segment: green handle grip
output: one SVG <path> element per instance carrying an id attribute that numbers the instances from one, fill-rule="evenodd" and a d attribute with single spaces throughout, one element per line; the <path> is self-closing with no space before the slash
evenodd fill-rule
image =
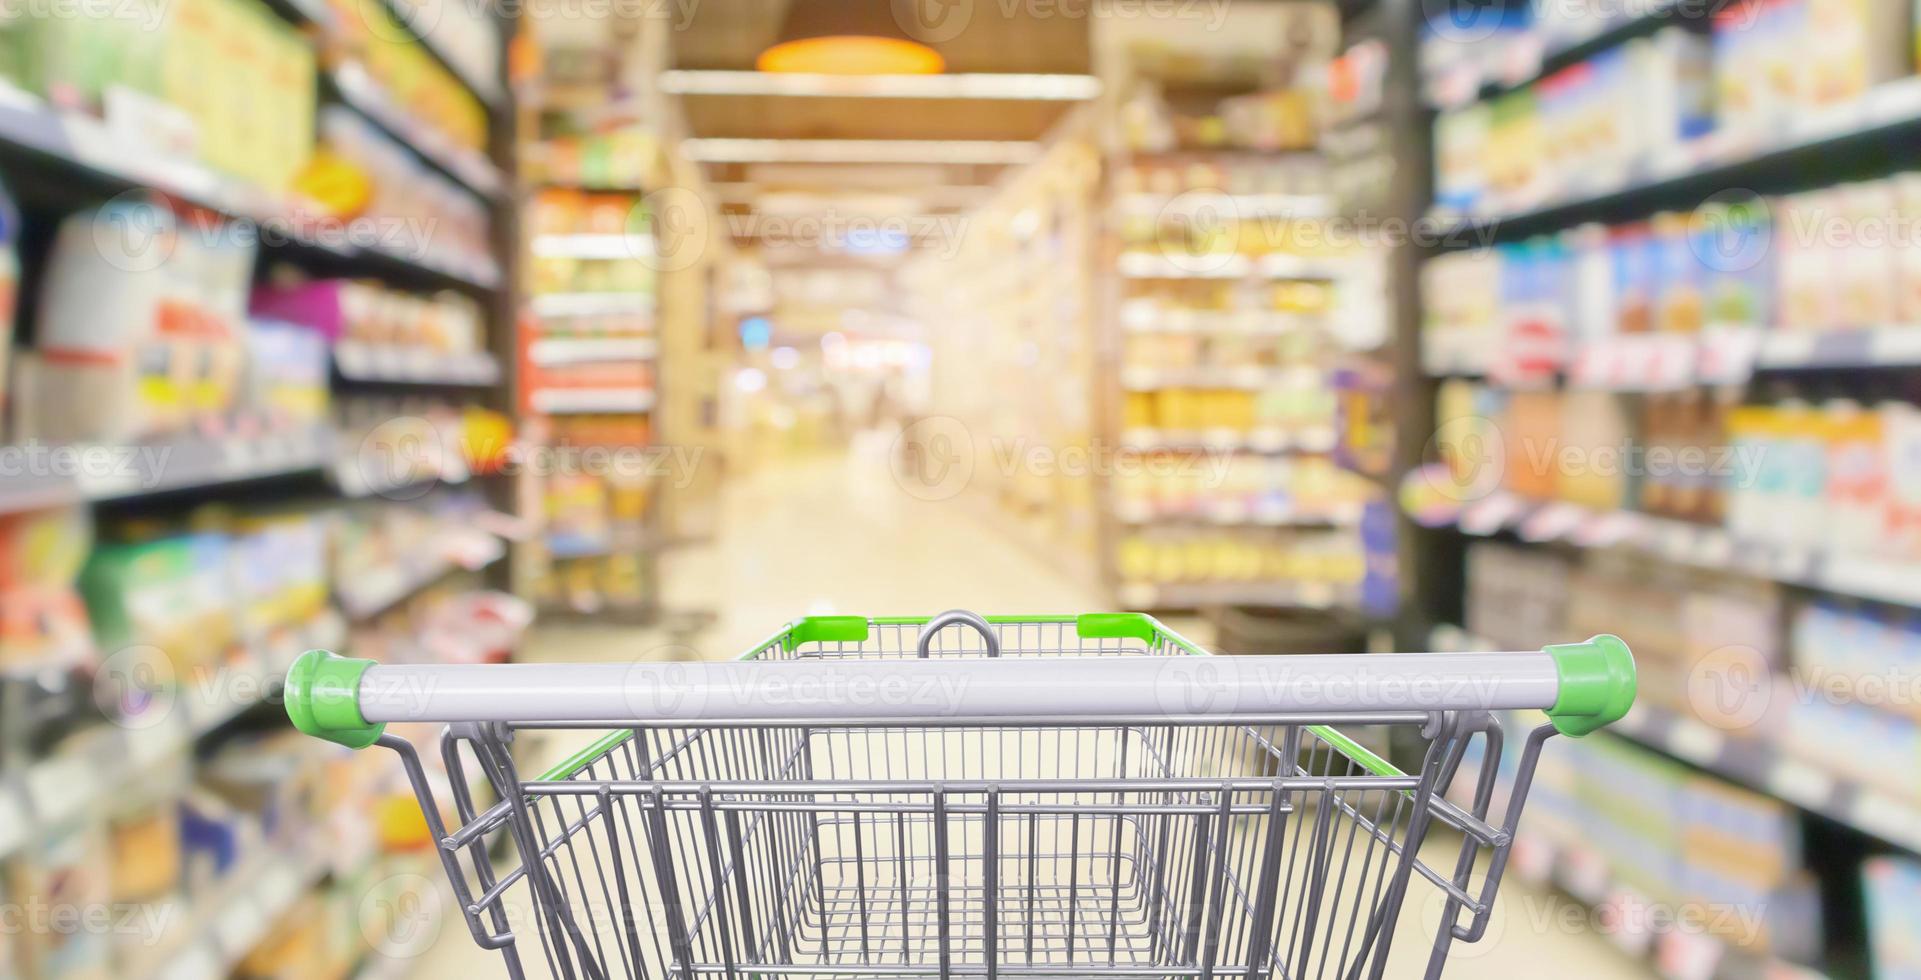
<path id="1" fill-rule="evenodd" d="M 369 659 L 345 658 L 324 650 L 309 650 L 301 655 L 289 670 L 284 689 L 285 710 L 295 727 L 303 733 L 355 749 L 365 748 L 375 743 L 384 731 L 385 724 L 369 724 L 361 714 L 358 696 L 362 674 L 376 662 Z"/>
<path id="2" fill-rule="evenodd" d="M 1561 679 L 1557 701 L 1546 713 L 1559 732 L 1575 737 L 1583 736 L 1621 719 L 1633 705 L 1637 689 L 1637 674 L 1633 657 L 1626 643 L 1616 636 L 1603 633 L 1584 642 L 1546 647 L 1544 651 L 1554 658 Z"/>

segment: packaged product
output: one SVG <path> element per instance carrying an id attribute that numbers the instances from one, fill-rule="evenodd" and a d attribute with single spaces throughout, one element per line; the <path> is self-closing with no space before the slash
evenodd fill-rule
<path id="1" fill-rule="evenodd" d="M 74 585 L 93 541 L 89 512 L 84 506 L 49 510 L 0 515 L 0 667 L 57 662 L 72 663 L 92 653 L 96 648 L 85 607 Z"/>
<path id="2" fill-rule="evenodd" d="M 1834 325 L 1843 328 L 1866 328 L 1893 322 L 1897 303 L 1896 231 L 1897 195 L 1891 180 L 1874 180 L 1843 186 L 1835 192 L 1847 237 L 1839 244 L 1834 265 L 1841 274 Z"/>
<path id="3" fill-rule="evenodd" d="M 1852 403 L 1841 403 L 1825 413 L 1828 438 L 1827 467 L 1827 489 L 1832 547 L 1848 553 L 1870 553 L 1881 549 L 1888 489 L 1884 435 L 1881 414 Z"/>
<path id="4" fill-rule="evenodd" d="M 1921 862 L 1899 856 L 1878 856 L 1866 859 L 1862 867 L 1862 883 L 1873 975 L 1879 977 L 1921 976 Z"/>
<path id="5" fill-rule="evenodd" d="M 84 909 L 107 907 L 111 903 L 109 849 L 97 825 L 83 824 L 50 834 L 14 858 L 10 865 L 10 891 L 17 896 L 33 896 L 47 909 L 63 908 Z M 105 980 L 112 975 L 112 937 L 101 930 L 44 928 L 19 930 L 18 936 L 24 975 L 31 977 L 83 978 L 87 980 Z"/>
<path id="6" fill-rule="evenodd" d="M 4 185 L 0 185 L 0 445 L 8 442 L 10 422 L 8 412 L 9 378 L 12 368 L 10 357 L 18 305 L 20 270 L 18 251 L 21 233 L 19 213 Z"/>
<path id="7" fill-rule="evenodd" d="M 1653 326 L 1657 331 L 1697 333 L 1704 326 L 1706 317 L 1706 270 L 1696 254 L 1687 219 L 1679 215 L 1665 214 L 1654 219 L 1649 247 L 1656 259 L 1652 262 L 1654 306 Z"/>
<path id="8" fill-rule="evenodd" d="M 101 648 L 112 649 L 138 644 L 156 647 L 165 652 L 178 678 L 188 678 L 201 669 L 219 666 L 235 647 L 239 618 L 234 607 L 228 538 L 215 534 L 186 534 L 133 543 L 102 544 L 95 549 L 79 580 Z"/>
<path id="9" fill-rule="evenodd" d="M 1776 263 L 1779 326 L 1809 329 L 1825 329 L 1839 324 L 1838 299 L 1835 292 L 1840 276 L 1831 236 L 1822 232 L 1841 219 L 1833 193 L 1818 191 L 1787 196 L 1779 200 L 1773 240 Z"/>
<path id="10" fill-rule="evenodd" d="M 158 204 L 123 200 L 63 220 L 48 258 L 39 295 L 31 378 L 21 411 L 28 436 L 50 442 L 137 440 L 213 423 L 238 405 L 246 353 L 245 295 L 253 267 L 254 247 L 201 227 Z"/>
<path id="11" fill-rule="evenodd" d="M 1916 236 L 1921 233 L 1921 173 L 1909 172 L 1895 175 L 1892 179 L 1897 236 L 1894 249 L 1896 282 L 1895 297 L 1895 322 L 1905 324 L 1921 324 L 1921 242 Z"/>

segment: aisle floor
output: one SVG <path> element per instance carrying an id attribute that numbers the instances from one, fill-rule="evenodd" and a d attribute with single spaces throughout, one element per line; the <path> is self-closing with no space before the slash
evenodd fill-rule
<path id="1" fill-rule="evenodd" d="M 1102 608 L 1104 600 L 982 521 L 970 501 L 921 501 L 897 490 L 883 460 L 866 455 L 782 465 L 728 482 L 715 542 L 675 553 L 667 567 L 667 600 L 672 610 L 712 612 L 714 625 L 694 636 L 670 636 L 654 630 L 557 627 L 539 628 L 529 642 L 528 660 L 715 659 L 735 656 L 783 622 L 802 614 L 841 613 L 871 615 L 931 614 L 954 606 L 999 614 L 1056 613 Z M 1593 920 L 1566 898 L 1512 883 L 1504 889 L 1485 941 L 1456 949 L 1448 977 L 1568 976 L 1592 980 L 1628 980 L 1649 975 L 1589 925 Z M 410 944 L 408 959 L 390 962 L 395 975 L 469 980 L 503 974 L 498 954 L 477 950 L 456 915 L 430 941 Z M 1435 889 L 1411 889 L 1389 976 L 1418 977 L 1441 908 Z M 530 976 L 545 976 L 536 937 L 528 936 L 522 948 Z M 554 735 L 535 750 L 542 756 L 562 757 L 578 745 Z"/>

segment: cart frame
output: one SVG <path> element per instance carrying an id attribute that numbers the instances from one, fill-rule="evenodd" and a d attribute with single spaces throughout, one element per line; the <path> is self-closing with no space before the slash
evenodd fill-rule
<path id="1" fill-rule="evenodd" d="M 548 971 L 562 977 L 1243 977 L 1382 977 L 1411 881 L 1428 881 L 1441 910 L 1425 975 L 1439 977 L 1452 944 L 1483 937 L 1543 744 L 1554 734 L 1584 735 L 1621 717 L 1634 700 L 1635 672 L 1627 646 L 1611 636 L 1524 653 L 1217 658 L 1141 613 L 984 618 L 958 610 L 928 618 L 807 617 L 790 623 L 731 664 L 387 666 L 310 651 L 289 673 L 286 708 L 301 731 L 357 748 L 377 743 L 399 753 L 472 938 L 502 952 L 509 977 L 524 977 L 510 890 L 526 887 Z M 608 729 L 607 734 L 535 779 L 519 776 L 511 745 L 521 729 Z M 1491 820 L 1504 735 L 1495 711 L 1541 709 L 1549 719 L 1527 735 L 1503 814 Z M 450 830 L 414 744 L 384 729 L 399 721 L 446 722 L 439 744 L 456 823 Z M 1420 746 L 1416 773 L 1404 773 L 1334 725 L 1411 730 Z M 1436 819 L 1463 836 L 1453 868 L 1431 868 L 1419 854 Z M 1466 806 L 1446 799 L 1474 737 L 1486 741 Z M 479 809 L 466 777 L 470 757 L 500 802 Z M 518 866 L 498 870 L 487 852 L 495 841 L 511 844 Z"/>

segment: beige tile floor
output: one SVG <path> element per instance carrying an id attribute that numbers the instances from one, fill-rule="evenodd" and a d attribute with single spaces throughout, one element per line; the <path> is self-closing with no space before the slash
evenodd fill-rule
<path id="1" fill-rule="evenodd" d="M 881 459 L 859 457 L 773 468 L 730 484 L 722 505 L 721 533 L 711 545 L 678 552 L 669 560 L 667 582 L 670 607 L 710 610 L 718 619 L 695 637 L 674 637 L 650 630 L 560 626 L 537 629 L 529 644 L 528 659 L 571 660 L 711 658 L 735 656 L 783 621 L 806 613 L 930 614 L 953 606 L 1007 614 L 1070 612 L 1103 606 L 1088 584 L 1071 581 L 1024 549 L 999 538 L 962 503 L 921 501 L 897 489 Z M 1448 977 L 1566 977 L 1593 980 L 1646 977 L 1648 973 L 1593 931 L 1565 900 L 1515 883 L 1505 888 L 1486 941 L 1455 950 Z M 434 940 L 410 946 L 410 957 L 390 963 L 392 976 L 475 978 L 503 975 L 498 955 L 477 950 L 457 919 L 440 927 Z M 1441 907 L 1432 890 L 1415 888 L 1402 917 L 1391 977 L 1417 977 Z M 547 976 L 531 935 L 522 946 L 530 976 Z M 549 741 L 534 751 L 558 757 L 572 746 Z"/>

